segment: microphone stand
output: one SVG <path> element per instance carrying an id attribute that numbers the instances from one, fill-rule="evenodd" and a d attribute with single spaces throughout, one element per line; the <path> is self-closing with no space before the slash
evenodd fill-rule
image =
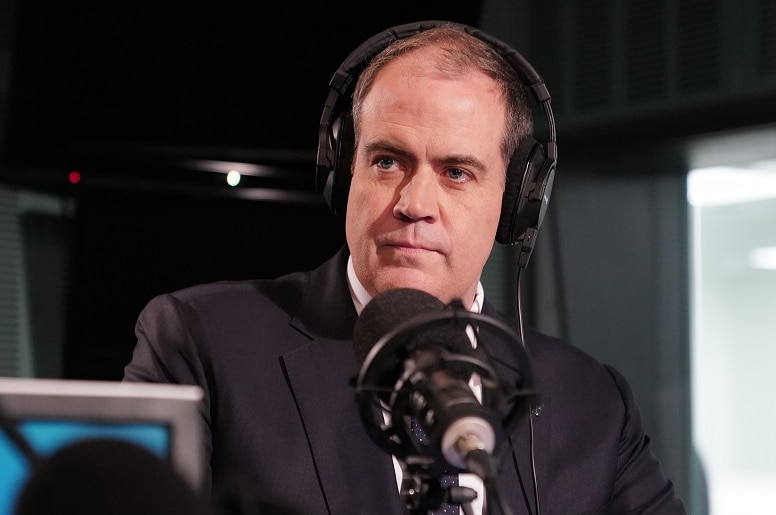
<path id="1" fill-rule="evenodd" d="M 477 496 L 476 490 L 468 487 L 456 486 L 443 487 L 439 479 L 427 470 L 432 463 L 428 458 L 420 456 L 409 456 L 405 459 L 397 458 L 403 473 L 400 494 L 405 507 L 411 515 L 427 515 L 429 511 L 438 509 L 443 502 L 460 506 L 465 515 L 474 515 L 470 504 Z"/>

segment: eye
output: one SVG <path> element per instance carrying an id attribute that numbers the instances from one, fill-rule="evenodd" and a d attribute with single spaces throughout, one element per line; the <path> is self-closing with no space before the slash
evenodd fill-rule
<path id="1" fill-rule="evenodd" d="M 376 160 L 376 165 L 380 168 L 386 170 L 393 168 L 396 164 L 396 162 L 393 158 L 389 157 L 381 157 Z"/>
<path id="2" fill-rule="evenodd" d="M 469 179 L 469 175 L 463 170 L 459 168 L 451 168 L 446 170 L 446 175 L 454 181 L 459 182 L 464 182 Z"/>

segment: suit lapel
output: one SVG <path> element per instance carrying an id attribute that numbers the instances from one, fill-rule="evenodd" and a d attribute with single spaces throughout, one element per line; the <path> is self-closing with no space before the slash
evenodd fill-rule
<path id="1" fill-rule="evenodd" d="M 550 396 L 542 395 L 543 389 L 540 378 L 533 376 L 533 382 L 535 395 L 519 399 L 511 412 L 515 417 L 509 428 L 509 437 L 503 439 L 495 453 L 499 464 L 499 487 L 501 492 L 507 499 L 507 504 L 515 508 L 515 515 L 522 513 L 536 513 L 534 477 L 538 486 L 539 495 L 543 493 L 542 487 L 547 477 L 546 458 L 549 447 L 550 431 Z M 521 367 L 515 347 L 521 342 L 487 331 L 482 337 L 482 344 L 488 354 L 500 380 L 508 382 L 516 380 L 516 373 Z M 511 324 L 486 303 L 483 313 L 507 324 Z M 528 356 L 529 366 L 533 369 L 531 355 L 529 351 Z"/>
<path id="2" fill-rule="evenodd" d="M 310 338 L 309 343 L 283 355 L 282 359 L 289 385 L 293 393 L 301 421 L 305 428 L 318 476 L 330 513 L 363 513 L 366 507 L 377 507 L 381 513 L 401 513 L 401 507 L 391 458 L 370 437 L 360 416 L 351 379 L 358 371 L 351 339 L 356 314 L 349 296 L 345 275 L 347 255 L 342 253 L 312 273 L 299 313 L 290 324 Z"/>
<path id="3" fill-rule="evenodd" d="M 317 340 L 282 357 L 301 420 L 306 432 L 320 482 L 331 513 L 355 513 L 367 506 L 391 506 L 398 501 L 398 492 L 390 456 L 382 451 L 370 438 L 359 415 L 354 392 L 349 382 L 355 368 L 350 342 Z"/>

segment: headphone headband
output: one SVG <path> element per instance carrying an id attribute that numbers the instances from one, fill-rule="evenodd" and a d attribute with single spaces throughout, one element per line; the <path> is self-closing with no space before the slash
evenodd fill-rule
<path id="1" fill-rule="evenodd" d="M 542 78 L 524 57 L 504 42 L 474 27 L 450 21 L 429 20 L 404 24 L 384 30 L 363 42 L 344 60 L 329 82 L 329 92 L 320 121 L 316 171 L 316 190 L 321 193 L 335 215 L 342 216 L 345 212 L 350 184 L 350 168 L 355 138 L 350 110 L 352 92 L 359 75 L 374 57 L 394 42 L 427 30 L 444 26 L 457 27 L 486 43 L 506 60 L 519 76 L 524 87 L 543 109 L 548 132 L 547 139 L 542 145 L 529 137 L 517 147 L 507 169 L 507 182 L 502 203 L 502 213 L 496 239 L 501 244 L 521 244 L 520 266 L 525 266 L 532 251 L 536 234 L 545 214 L 553 182 L 557 159 L 556 130 L 550 95 Z"/>

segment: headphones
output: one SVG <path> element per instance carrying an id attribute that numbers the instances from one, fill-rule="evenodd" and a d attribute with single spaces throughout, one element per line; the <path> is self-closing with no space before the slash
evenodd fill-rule
<path id="1" fill-rule="evenodd" d="M 424 21 L 405 24 L 384 30 L 361 44 L 341 64 L 329 83 L 329 92 L 320 122 L 316 169 L 316 191 L 322 194 L 330 210 L 337 216 L 344 216 L 351 179 L 351 164 L 354 150 L 355 140 L 351 109 L 352 95 L 358 76 L 374 57 L 393 42 L 429 29 L 448 25 L 458 27 L 488 44 L 512 66 L 545 114 L 549 137 L 542 143 L 529 136 L 519 143 L 507 166 L 506 181 L 496 239 L 498 243 L 521 246 L 517 262 L 521 268 L 526 266 L 532 252 L 538 231 L 546 213 L 553 184 L 557 160 L 557 149 L 554 117 L 551 107 L 551 98 L 543 80 L 526 60 L 507 44 L 473 27 L 448 21 Z"/>

